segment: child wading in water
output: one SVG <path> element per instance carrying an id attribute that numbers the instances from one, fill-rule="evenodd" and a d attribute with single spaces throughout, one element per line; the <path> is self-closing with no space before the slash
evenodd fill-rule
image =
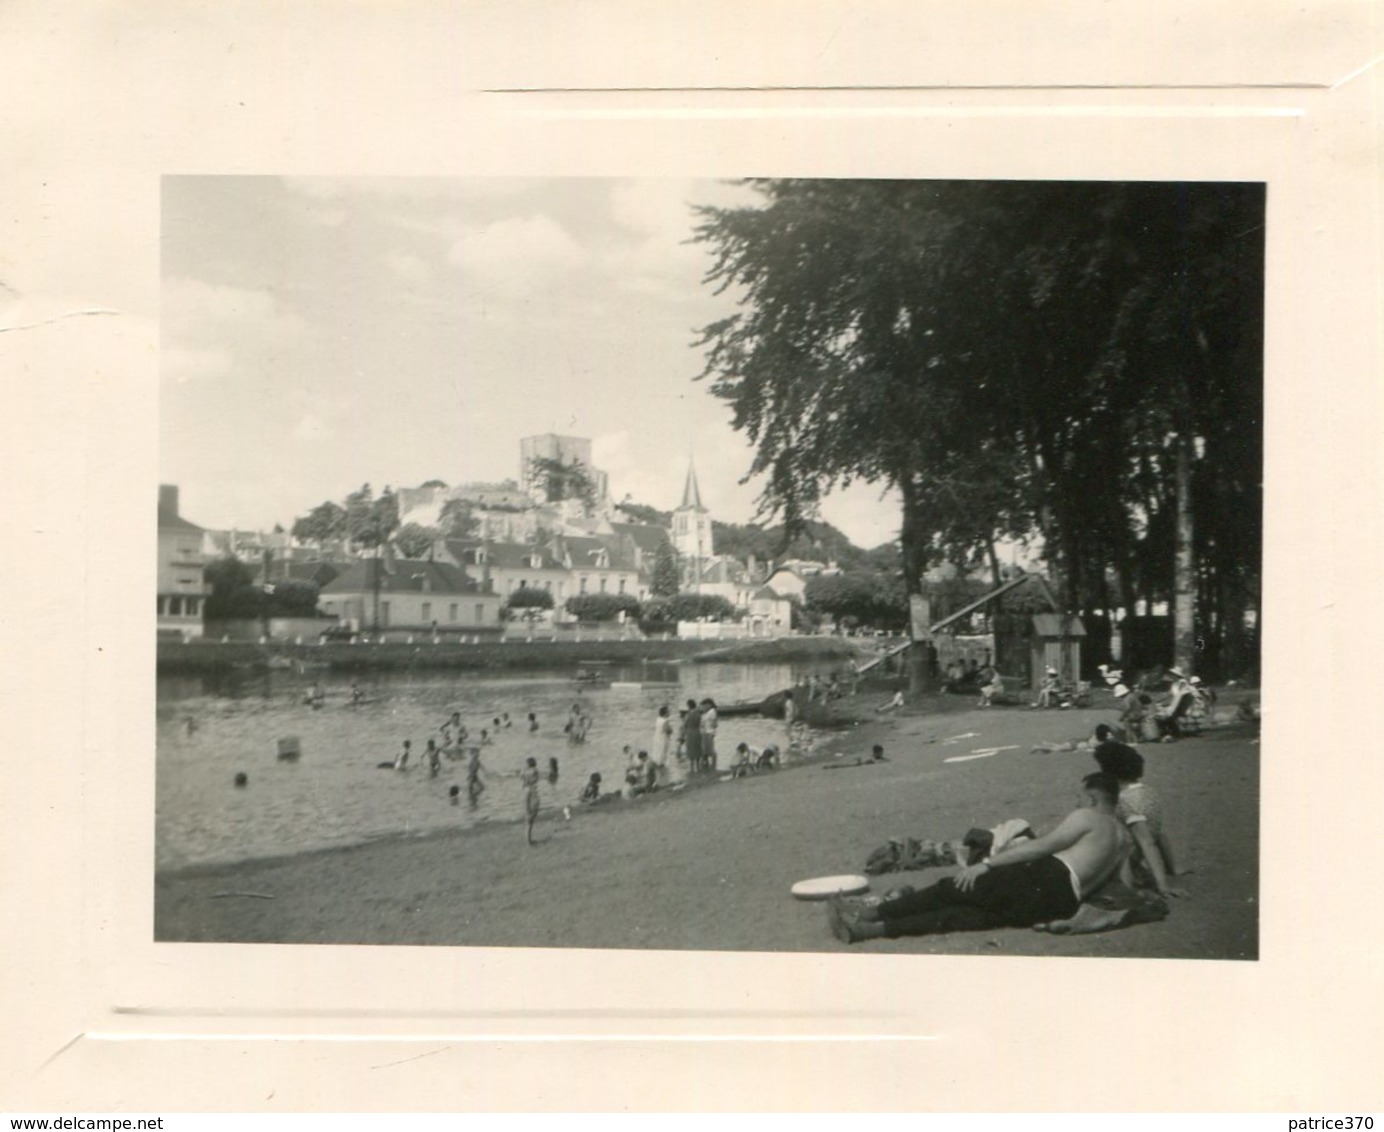
<path id="1" fill-rule="evenodd" d="M 540 774 L 535 757 L 528 757 L 520 778 L 523 789 L 523 802 L 526 827 L 526 842 L 531 846 L 535 843 L 533 837 L 534 826 L 539 810 L 539 790 Z"/>

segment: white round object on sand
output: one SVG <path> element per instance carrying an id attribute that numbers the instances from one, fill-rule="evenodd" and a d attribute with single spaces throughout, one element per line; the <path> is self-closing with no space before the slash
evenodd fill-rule
<path id="1" fill-rule="evenodd" d="M 853 895 L 868 891 L 870 886 L 869 878 L 862 875 L 837 875 L 812 878 L 797 882 L 791 888 L 792 895 L 800 899 L 809 900 L 822 900 L 835 895 Z"/>

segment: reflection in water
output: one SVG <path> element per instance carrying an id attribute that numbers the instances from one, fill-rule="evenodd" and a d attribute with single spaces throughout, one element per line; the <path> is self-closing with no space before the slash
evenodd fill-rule
<path id="1" fill-rule="evenodd" d="M 521 792 L 515 774 L 529 755 L 547 772 L 551 758 L 559 760 L 558 782 L 541 784 L 542 804 L 560 807 L 574 802 L 592 771 L 599 771 L 608 788 L 617 788 L 626 769 L 621 748 L 651 749 L 657 708 L 668 702 L 675 716 L 689 697 L 711 696 L 721 704 L 756 700 L 790 685 L 795 671 L 783 665 L 612 666 L 613 687 L 583 688 L 564 676 L 441 674 L 357 674 L 234 671 L 220 676 L 159 676 L 157 707 L 156 855 L 159 868 L 263 857 L 520 816 Z M 451 713 L 459 711 L 474 743 L 483 729 L 493 733 L 481 756 L 492 777 L 474 807 L 466 805 L 465 761 L 443 760 L 438 775 L 430 775 L 423 751 Z M 724 719 L 717 744 L 724 767 L 737 742 L 781 742 L 783 724 L 755 716 Z M 574 703 L 591 718 L 590 735 L 580 747 L 568 744 L 562 728 Z M 393 760 L 407 738 L 414 753 L 406 773 L 378 766 Z M 279 739 L 298 739 L 301 757 L 280 760 Z M 320 680 L 326 696 L 320 709 L 304 702 L 314 680 Z M 366 702 L 351 706 L 352 681 L 357 682 Z M 495 728 L 493 721 L 507 711 L 512 726 Z M 536 734 L 527 730 L 530 711 L 540 723 Z M 461 805 L 452 804 L 451 787 L 460 785 Z"/>

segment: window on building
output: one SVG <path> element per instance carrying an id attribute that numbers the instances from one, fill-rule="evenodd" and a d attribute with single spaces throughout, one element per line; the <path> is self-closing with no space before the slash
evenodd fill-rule
<path id="1" fill-rule="evenodd" d="M 599 580 L 599 588 L 601 593 L 605 593 L 607 589 L 607 585 L 608 579 L 603 576 Z"/>
<path id="2" fill-rule="evenodd" d="M 458 618 L 458 603 L 450 603 L 449 608 L 449 621 L 455 623 Z"/>
<path id="3" fill-rule="evenodd" d="M 626 591 L 626 586 L 627 580 L 623 575 L 619 580 L 618 592 L 623 595 Z"/>
<path id="4" fill-rule="evenodd" d="M 169 616 L 182 616 L 182 598 L 175 596 L 169 599 Z"/>
<path id="5" fill-rule="evenodd" d="M 479 603 L 475 605 L 475 624 L 479 625 L 483 623 L 484 619 L 484 605 Z"/>
<path id="6" fill-rule="evenodd" d="M 581 576 L 579 584 L 579 592 L 584 595 L 587 591 L 588 579 L 586 576 Z"/>
<path id="7" fill-rule="evenodd" d="M 421 608 L 421 620 L 425 622 L 431 621 L 431 611 L 432 607 L 430 602 L 423 602 Z"/>

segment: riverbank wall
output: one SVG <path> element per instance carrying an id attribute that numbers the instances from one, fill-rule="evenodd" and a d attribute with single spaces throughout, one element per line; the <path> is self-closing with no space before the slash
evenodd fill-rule
<path id="1" fill-rule="evenodd" d="M 409 644 L 404 642 L 295 644 L 196 640 L 188 642 L 158 641 L 157 672 L 163 675 L 211 673 L 234 669 L 284 667 L 349 672 L 428 670 L 482 671 L 501 670 L 574 670 L 586 661 L 622 665 L 710 660 L 725 663 L 827 663 L 847 660 L 858 653 L 850 641 L 828 637 L 800 637 L 757 642 L 728 647 L 722 642 L 678 640 L 486 642 L 467 644 Z"/>

